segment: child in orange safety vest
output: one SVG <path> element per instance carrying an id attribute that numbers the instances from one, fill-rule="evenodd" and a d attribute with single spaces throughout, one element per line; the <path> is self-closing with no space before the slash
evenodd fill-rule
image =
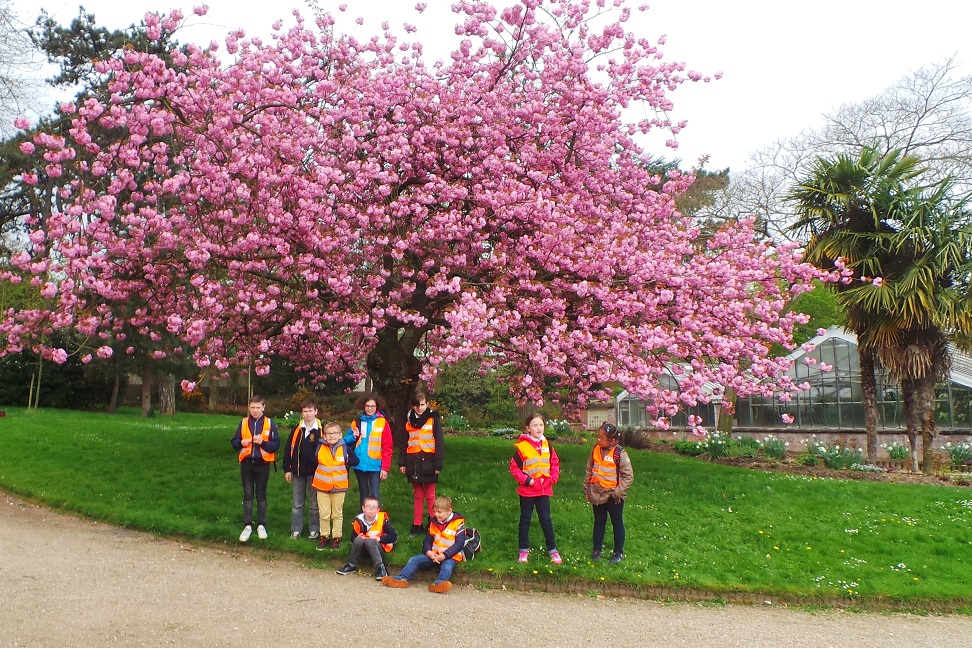
<path id="1" fill-rule="evenodd" d="M 341 426 L 333 421 L 323 425 L 323 434 L 317 450 L 317 468 L 313 476 L 312 486 L 316 491 L 320 520 L 320 536 L 316 549 L 320 551 L 340 548 L 343 532 L 343 510 L 346 493 L 349 487 L 349 466 L 357 465 L 357 458 L 343 439 Z"/>
<path id="2" fill-rule="evenodd" d="M 634 478 L 631 463 L 627 453 L 619 444 L 621 433 L 614 424 L 604 424 L 597 430 L 597 443 L 588 459 L 583 489 L 585 499 L 593 505 L 594 519 L 592 561 L 601 559 L 607 519 L 610 515 L 614 536 L 614 545 L 609 564 L 617 564 L 624 558 L 625 528 L 623 518 L 624 501 Z"/>
<path id="3" fill-rule="evenodd" d="M 428 531 L 423 546 L 423 553 L 410 558 L 397 577 L 385 576 L 381 581 L 384 586 L 396 588 L 406 588 L 419 569 L 438 567 L 438 575 L 434 582 L 428 586 L 429 591 L 436 593 L 447 593 L 451 588 L 451 577 L 455 568 L 464 558 L 463 550 L 467 537 L 464 517 L 453 511 L 451 498 L 439 495 L 434 502 L 434 516 L 430 521 Z"/>
<path id="4" fill-rule="evenodd" d="M 247 542 L 253 531 L 253 501 L 257 500 L 257 524 L 256 531 L 259 539 L 267 539 L 266 521 L 267 509 L 267 487 L 271 465 L 275 465 L 275 454 L 280 444 L 279 434 L 275 422 L 264 414 L 265 406 L 265 398 L 254 394 L 248 401 L 248 417 L 243 419 L 237 428 L 230 442 L 238 454 L 243 490 L 243 504 L 244 528 L 239 537 L 239 542 Z"/>
<path id="5" fill-rule="evenodd" d="M 391 524 L 387 513 L 380 510 L 379 499 L 368 496 L 362 506 L 362 513 L 355 518 L 352 524 L 353 537 L 348 561 L 341 569 L 337 570 L 337 575 L 346 575 L 356 571 L 358 562 L 363 553 L 368 553 L 375 567 L 374 578 L 379 581 L 388 575 L 384 562 L 384 556 L 392 550 L 398 538 L 398 533 Z"/>
<path id="6" fill-rule="evenodd" d="M 559 480 L 560 471 L 559 456 L 544 435 L 545 419 L 539 412 L 526 417 L 524 431 L 514 445 L 515 451 L 509 465 L 510 472 L 518 485 L 516 490 L 520 504 L 520 514 L 518 532 L 519 550 L 518 563 L 528 563 L 530 548 L 529 536 L 533 511 L 536 510 L 551 562 L 559 566 L 563 561 L 557 549 L 551 515 L 550 500 L 553 494 L 553 487 Z"/>

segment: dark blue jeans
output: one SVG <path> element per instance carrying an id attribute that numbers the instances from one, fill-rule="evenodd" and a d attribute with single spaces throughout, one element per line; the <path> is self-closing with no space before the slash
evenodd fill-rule
<path id="1" fill-rule="evenodd" d="M 364 471 L 354 470 L 359 489 L 359 505 L 363 506 L 365 497 L 373 497 L 378 498 L 380 503 L 379 493 L 380 483 L 380 472 L 374 471 Z"/>
<path id="2" fill-rule="evenodd" d="M 608 516 L 610 516 L 613 529 L 614 541 L 613 554 L 623 554 L 625 539 L 625 528 L 623 518 L 624 501 L 617 502 L 609 498 L 608 503 L 593 505 L 594 518 L 593 539 L 593 550 L 600 552 L 603 548 L 603 543 L 606 531 L 606 524 Z"/>
<path id="3" fill-rule="evenodd" d="M 457 563 L 454 559 L 449 558 L 438 564 L 427 556 L 421 553 L 410 558 L 396 579 L 410 581 L 415 575 L 419 569 L 438 567 L 439 571 L 434 584 L 438 584 L 450 580 Z"/>
<path id="4" fill-rule="evenodd" d="M 267 488 L 270 472 L 270 464 L 256 464 L 247 460 L 240 463 L 243 492 L 243 506 L 244 526 L 252 525 L 253 504 L 254 496 L 257 501 L 257 524 L 265 526 L 267 509 Z"/>
<path id="5" fill-rule="evenodd" d="M 550 496 L 526 497 L 520 496 L 519 545 L 520 551 L 528 551 L 530 547 L 529 533 L 534 507 L 536 510 L 540 525 L 543 532 L 548 552 L 556 549 L 556 544 L 550 509 Z"/>

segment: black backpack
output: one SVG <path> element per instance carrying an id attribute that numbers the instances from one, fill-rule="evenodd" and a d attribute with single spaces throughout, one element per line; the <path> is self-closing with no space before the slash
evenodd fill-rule
<path id="1" fill-rule="evenodd" d="M 466 527 L 464 531 L 466 535 L 466 539 L 462 549 L 462 552 L 465 560 L 471 561 L 480 550 L 481 552 L 481 537 L 478 529 Z"/>

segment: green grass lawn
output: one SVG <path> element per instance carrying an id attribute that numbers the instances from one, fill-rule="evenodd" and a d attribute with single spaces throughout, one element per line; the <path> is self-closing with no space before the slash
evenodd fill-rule
<path id="1" fill-rule="evenodd" d="M 563 469 L 551 508 L 564 565 L 554 567 L 539 550 L 543 538 L 535 519 L 532 530 L 534 552 L 528 565 L 516 565 L 518 502 L 507 467 L 512 451 L 511 439 L 447 437 L 445 469 L 437 490 L 455 499 L 455 508 L 482 532 L 484 549 L 476 560 L 460 569 L 492 575 L 509 574 L 520 579 L 578 579 L 635 586 L 674 587 L 812 597 L 843 596 L 866 600 L 888 599 L 916 605 L 937 602 L 966 603 L 972 578 L 972 491 L 964 488 L 813 479 L 714 465 L 687 457 L 631 451 L 636 480 L 626 504 L 627 559 L 618 566 L 590 562 L 592 514 L 580 491 L 589 447 L 555 443 Z M 238 418 L 189 414 L 144 419 L 135 411 L 107 414 L 46 410 L 31 414 L 9 409 L 0 422 L 0 488 L 60 508 L 119 525 L 166 535 L 234 544 L 241 527 L 241 490 L 237 459 L 229 442 Z M 332 552 L 316 553 L 310 540 L 289 540 L 290 487 L 280 471 L 270 474 L 268 540 L 249 543 L 318 561 Z M 398 566 L 419 550 L 422 538 L 406 538 L 411 519 L 411 490 L 397 469 L 382 487 L 383 503 L 403 537 L 390 562 Z M 352 486 L 345 512 L 346 532 L 357 509 L 356 486 Z M 612 547 L 609 525 L 605 549 Z M 346 547 L 333 555 L 346 557 Z"/>

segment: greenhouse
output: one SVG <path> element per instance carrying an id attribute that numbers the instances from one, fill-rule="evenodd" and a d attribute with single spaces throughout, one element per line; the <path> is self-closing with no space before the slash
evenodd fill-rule
<path id="1" fill-rule="evenodd" d="M 739 399 L 736 410 L 736 426 L 740 428 L 762 428 L 779 427 L 784 414 L 794 417 L 792 428 L 863 429 L 865 425 L 862 402 L 861 379 L 856 335 L 838 327 L 833 327 L 809 342 L 814 349 L 808 353 L 802 347 L 789 355 L 795 362 L 788 373 L 797 384 L 808 383 L 810 388 L 796 394 L 788 401 L 757 396 Z M 948 382 L 939 386 L 936 393 L 936 425 L 943 430 L 967 430 L 972 428 L 972 357 L 953 350 L 951 375 Z M 888 430 L 905 428 L 900 389 L 878 365 L 877 377 L 877 404 L 879 416 L 878 428 Z"/>
<path id="2" fill-rule="evenodd" d="M 856 335 L 838 327 L 832 327 L 811 341 L 812 350 L 808 352 L 801 347 L 789 355 L 794 364 L 788 372 L 796 384 L 807 383 L 809 388 L 792 396 L 788 401 L 758 395 L 737 400 L 733 428 L 738 429 L 781 429 L 863 430 L 865 426 L 862 401 L 861 380 Z M 953 350 L 950 380 L 938 387 L 936 398 L 937 426 L 942 431 L 969 432 L 972 427 L 972 357 Z M 903 430 L 905 426 L 900 389 L 878 365 L 877 382 L 877 401 L 880 430 Z M 646 404 L 636 395 L 623 390 L 615 400 L 616 420 L 619 425 L 637 427 L 650 427 Z M 707 428 L 715 425 L 721 405 L 721 390 L 718 385 L 708 384 L 705 389 L 712 397 L 712 401 L 681 412 L 670 420 L 673 428 L 687 427 L 687 416 L 694 414 L 700 417 Z M 677 382 L 669 375 L 663 379 L 666 387 L 677 389 Z M 793 416 L 794 421 L 788 425 L 784 424 L 783 415 Z"/>

